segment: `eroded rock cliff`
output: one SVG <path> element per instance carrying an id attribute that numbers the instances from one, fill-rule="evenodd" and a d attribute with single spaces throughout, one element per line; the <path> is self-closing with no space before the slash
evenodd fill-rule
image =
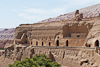
<path id="1" fill-rule="evenodd" d="M 61 64 L 62 66 L 62 67 L 66 66 L 71 67 L 88 67 L 99 66 L 100 61 L 98 60 L 100 60 L 99 57 L 100 59 L 99 54 L 98 56 L 95 52 L 95 49 L 93 48 L 94 49 L 90 48 L 92 49 L 86 48 L 72 48 L 64 47 L 66 48 L 62 47 L 63 48 L 59 47 L 58 48 L 56 47 L 37 47 L 29 46 L 15 45 L 17 46 L 12 45 L 10 46 L 5 49 L 5 53 L 4 57 L 5 59 L 0 60 L 0 62 L 1 60 L 0 65 L 3 65 L 3 62 L 5 66 L 2 67 L 6 67 L 7 65 L 8 64 L 13 62 L 11 61 L 20 60 L 18 61 L 22 60 L 25 56 L 26 58 L 26 56 L 30 58 L 36 54 L 46 54 L 48 58 L 49 57 L 54 61 L 55 61 Z M 10 59 L 8 60 L 12 62 L 10 62 L 6 64 L 6 63 L 8 59 Z"/>
<path id="2" fill-rule="evenodd" d="M 99 46 L 99 41 L 100 41 L 100 21 L 99 20 L 95 20 L 96 22 L 93 24 L 93 27 L 90 30 L 86 39 L 86 42 L 85 45 L 87 46 L 87 45 L 91 45 L 92 47 Z M 98 42 L 97 42 L 98 41 Z M 98 43 L 98 44 L 97 44 Z"/>

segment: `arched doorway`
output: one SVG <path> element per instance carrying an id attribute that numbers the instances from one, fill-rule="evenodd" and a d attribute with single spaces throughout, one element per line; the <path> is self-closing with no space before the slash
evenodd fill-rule
<path id="1" fill-rule="evenodd" d="M 51 44 L 51 42 L 49 42 L 49 47 Z"/>
<path id="2" fill-rule="evenodd" d="M 43 43 L 42 41 L 42 45 L 43 47 Z"/>
<path id="3" fill-rule="evenodd" d="M 57 40 L 56 45 L 59 46 L 59 40 Z"/>
<path id="4" fill-rule="evenodd" d="M 32 41 L 31 44 L 32 46 Z"/>
<path id="5" fill-rule="evenodd" d="M 98 47 L 99 47 L 99 41 L 97 39 L 95 42 L 95 46 Z"/>
<path id="6" fill-rule="evenodd" d="M 38 42 L 36 42 L 36 46 L 38 46 Z"/>
<path id="7" fill-rule="evenodd" d="M 68 46 L 68 39 L 66 42 L 66 46 Z"/>

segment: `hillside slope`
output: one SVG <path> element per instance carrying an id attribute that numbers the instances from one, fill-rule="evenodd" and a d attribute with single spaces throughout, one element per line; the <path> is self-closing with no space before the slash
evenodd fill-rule
<path id="1" fill-rule="evenodd" d="M 4 30 L 4 28 L 0 28 L 0 31 Z"/>
<path id="2" fill-rule="evenodd" d="M 80 13 L 83 13 L 83 16 L 84 18 L 89 17 L 93 17 L 100 16 L 100 4 L 95 4 L 97 5 L 90 6 L 85 8 L 79 9 Z M 67 13 L 54 18 L 51 18 L 43 20 L 37 23 L 49 22 L 52 21 L 67 20 L 73 18 L 74 16 L 75 11 L 73 12 Z"/>
<path id="3" fill-rule="evenodd" d="M 5 29 L 1 31 L 0 32 L 0 40 L 10 40 L 14 39 L 14 30 L 16 29 L 12 28 L 10 29 Z"/>

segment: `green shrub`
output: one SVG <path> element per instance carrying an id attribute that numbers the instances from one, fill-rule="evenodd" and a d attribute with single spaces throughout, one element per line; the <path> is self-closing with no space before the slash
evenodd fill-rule
<path id="1" fill-rule="evenodd" d="M 27 57 L 26 57 L 21 61 L 14 61 L 14 64 L 9 64 L 9 67 L 60 67 L 61 65 L 54 61 L 52 63 L 51 59 L 47 58 L 45 54 L 42 54 L 38 56 L 37 53 L 35 56 L 30 59 Z"/>

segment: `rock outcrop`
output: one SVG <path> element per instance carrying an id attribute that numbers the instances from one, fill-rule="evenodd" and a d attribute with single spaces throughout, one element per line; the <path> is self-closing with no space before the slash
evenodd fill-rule
<path id="1" fill-rule="evenodd" d="M 75 21 L 81 21 L 83 18 L 83 14 L 78 12 L 80 11 L 78 10 L 76 10 L 75 15 L 75 17 L 70 20 L 75 20 L 73 21 L 77 20 Z"/>
<path id="2" fill-rule="evenodd" d="M 8 67 L 8 65 L 13 63 L 15 61 L 8 59 L 10 58 L 6 58 L 2 55 L 0 58 L 0 67 Z"/>

